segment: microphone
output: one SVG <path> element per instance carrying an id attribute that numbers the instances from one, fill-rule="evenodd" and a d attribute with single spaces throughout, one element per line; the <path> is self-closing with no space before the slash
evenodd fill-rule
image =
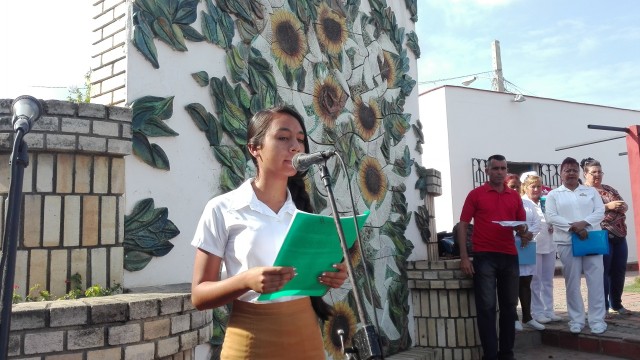
<path id="1" fill-rule="evenodd" d="M 30 131 L 33 124 L 42 114 L 42 107 L 40 103 L 35 97 L 24 95 L 15 99 L 12 104 L 12 124 L 15 131 L 22 130 L 24 135 Z"/>
<path id="2" fill-rule="evenodd" d="M 308 154 L 304 153 L 299 153 L 295 155 L 292 159 L 292 165 L 298 172 L 302 172 L 308 170 L 312 165 L 320 163 L 328 159 L 336 154 L 336 150 L 330 150 L 326 151 L 322 151 Z"/>

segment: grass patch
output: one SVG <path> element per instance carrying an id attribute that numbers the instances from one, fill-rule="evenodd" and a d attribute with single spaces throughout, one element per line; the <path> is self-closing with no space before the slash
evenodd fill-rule
<path id="1" fill-rule="evenodd" d="M 624 288 L 624 291 L 627 292 L 640 293 L 640 277 L 636 277 L 634 280 L 634 282 L 632 284 L 628 285 Z"/>

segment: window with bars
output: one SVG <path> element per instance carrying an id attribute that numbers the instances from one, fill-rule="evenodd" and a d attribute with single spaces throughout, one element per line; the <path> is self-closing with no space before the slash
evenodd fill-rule
<path id="1" fill-rule="evenodd" d="M 552 188 L 556 188 L 561 185 L 560 172 L 560 164 L 553 164 L 529 162 L 509 162 L 508 160 L 507 164 L 510 173 L 520 174 L 527 171 L 535 170 L 542 179 L 543 184 Z M 485 172 L 486 163 L 486 159 L 472 158 L 472 175 L 473 187 L 475 188 L 483 184 L 487 181 L 487 176 Z"/>

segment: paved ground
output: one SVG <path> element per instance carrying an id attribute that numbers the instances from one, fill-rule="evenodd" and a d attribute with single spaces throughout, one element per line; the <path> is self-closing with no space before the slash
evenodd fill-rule
<path id="1" fill-rule="evenodd" d="M 558 347 L 542 345 L 541 345 L 528 349 L 515 351 L 515 358 L 518 360 L 541 360 L 545 359 L 562 360 L 618 360 L 622 358 L 578 351 L 566 349 Z"/>
<path id="2" fill-rule="evenodd" d="M 623 295 L 623 306 L 634 312 L 632 315 L 615 315 L 606 320 L 608 324 L 608 330 L 599 337 L 602 339 L 611 338 L 623 338 L 636 343 L 640 342 L 640 293 L 629 293 L 625 292 Z M 560 347 L 541 345 L 536 345 L 531 347 L 520 347 L 516 349 L 516 359 L 521 360 L 548 359 L 561 360 L 565 359 L 570 360 L 592 360 L 619 359 L 619 357 L 615 357 L 604 355 L 565 349 Z M 554 279 L 554 306 L 557 314 L 564 318 L 563 322 L 556 323 L 548 327 L 555 330 L 568 332 L 566 308 L 566 298 L 564 290 L 564 279 L 560 276 Z M 639 276 L 637 272 L 627 272 L 626 284 L 632 283 Z M 585 303 L 585 308 L 587 306 L 586 285 L 583 277 L 582 284 L 582 290 Z M 582 333 L 587 337 L 590 333 L 587 326 Z M 629 358 L 640 358 L 640 354 L 630 354 Z M 527 336 L 520 333 L 516 336 Z"/>

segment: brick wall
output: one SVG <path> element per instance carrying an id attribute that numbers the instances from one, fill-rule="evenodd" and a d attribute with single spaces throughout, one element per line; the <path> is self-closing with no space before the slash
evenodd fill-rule
<path id="1" fill-rule="evenodd" d="M 109 105 L 124 105 L 126 100 L 126 33 L 127 9 L 129 5 L 125 0 L 103 0 L 93 3 L 93 52 L 91 67 L 91 94 L 92 102 Z"/>
<path id="2" fill-rule="evenodd" d="M 479 359 L 481 354 L 481 346 L 476 324 L 476 311 L 473 290 L 473 283 L 471 278 L 465 276 L 460 269 L 460 260 L 447 260 L 445 261 L 417 261 L 408 263 L 408 286 L 411 291 L 415 325 L 414 341 L 416 346 L 429 348 L 438 352 L 437 359 Z"/>
<path id="3" fill-rule="evenodd" d="M 103 297 L 61 301 L 24 303 L 14 305 L 13 309 L 8 353 L 10 359 L 27 359 L 39 360 L 62 359 L 68 360 L 135 359 L 157 359 L 182 360 L 193 359 L 196 345 L 207 342 L 211 335 L 210 323 L 212 319 L 211 311 L 198 311 L 192 306 L 189 293 L 180 292 L 175 289 L 167 289 L 169 293 L 158 292 L 148 293 L 126 294 Z"/>
<path id="4" fill-rule="evenodd" d="M 425 206 L 430 216 L 429 221 L 429 227 L 431 234 L 431 236 L 427 244 L 427 259 L 434 261 L 439 259 L 439 251 L 435 218 L 435 207 L 434 198 L 442 194 L 441 175 L 440 171 L 433 169 L 426 169 L 427 195 L 424 200 Z"/>
<path id="5" fill-rule="evenodd" d="M 19 230 L 15 277 L 16 292 L 24 297 L 30 287 L 39 284 L 41 290 L 49 290 L 56 298 L 71 290 L 67 280 L 77 272 L 83 277 L 83 289 L 95 285 L 106 287 L 123 282 L 124 198 L 125 170 L 123 157 L 131 152 L 131 109 L 93 104 L 77 104 L 59 101 L 45 101 L 43 105 L 43 114 L 24 138 L 29 148 L 29 165 L 25 169 L 23 185 L 23 205 Z M 192 359 L 196 345 L 207 342 L 210 337 L 211 311 L 201 312 L 194 309 L 190 301 L 189 285 L 176 289 L 169 286 L 151 289 L 152 293 L 132 293 L 103 297 L 15 304 L 12 309 L 9 355 L 11 359 L 76 359 L 80 360 L 103 359 Z M 14 134 L 11 122 L 11 99 L 0 99 L 0 202 L 7 199 L 10 181 L 10 157 Z M 0 207 L 0 222 L 4 221 L 4 207 Z"/>
<path id="6" fill-rule="evenodd" d="M 57 101 L 43 102 L 44 113 L 24 139 L 29 148 L 29 165 L 25 168 L 23 186 L 23 201 L 16 262 L 15 284 L 19 287 L 15 291 L 24 298 L 30 288 L 38 284 L 41 290 L 49 290 L 53 296 L 59 297 L 71 290 L 67 280 L 76 272 L 82 276 L 83 288 L 95 285 L 106 287 L 123 282 L 124 198 L 124 156 L 131 152 L 130 109 L 91 104 L 79 104 Z M 7 198 L 10 181 L 10 168 L 9 163 L 14 133 L 11 124 L 11 100 L 0 100 L 0 201 Z"/>

